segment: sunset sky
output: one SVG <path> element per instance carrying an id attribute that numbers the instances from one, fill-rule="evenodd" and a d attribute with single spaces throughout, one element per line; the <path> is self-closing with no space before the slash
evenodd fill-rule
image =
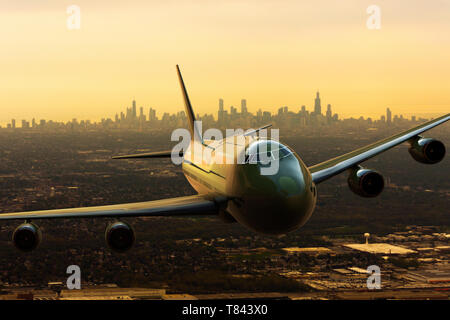
<path id="1" fill-rule="evenodd" d="M 219 98 L 223 98 L 227 109 L 232 105 L 239 108 L 241 98 L 246 98 L 249 111 L 254 112 L 259 109 L 274 111 L 285 105 L 295 112 L 303 105 L 312 111 L 316 89 L 320 89 L 323 106 L 331 102 L 333 111 L 345 117 L 364 115 L 378 118 L 389 105 L 394 114 L 442 114 L 450 111 L 450 0 L 420 1 L 416 0 L 378 1 L 348 0 L 342 1 L 208 0 L 174 1 L 140 0 L 119 1 L 55 0 L 0 0 L 0 109 L 0 124 L 4 125 L 12 119 L 38 119 L 69 120 L 73 118 L 97 120 L 103 117 L 111 117 L 128 107 L 134 97 L 138 106 L 157 108 L 159 117 L 164 113 L 184 110 L 174 65 L 180 65 L 196 113 L 216 113 Z M 369 30 L 365 24 L 369 16 L 365 9 L 373 3 L 381 8 L 381 30 Z M 69 30 L 66 25 L 68 6 L 74 4 L 81 8 L 81 29 Z"/>

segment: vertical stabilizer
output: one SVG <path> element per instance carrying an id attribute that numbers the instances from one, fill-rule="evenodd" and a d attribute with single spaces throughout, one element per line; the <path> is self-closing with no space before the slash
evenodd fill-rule
<path id="1" fill-rule="evenodd" d="M 190 130 L 192 139 L 197 140 L 201 140 L 201 135 L 196 125 L 195 124 L 195 115 L 192 108 L 184 83 L 180 70 L 178 65 L 176 65 L 177 71 L 178 76 L 183 96 L 185 105 L 185 112 L 188 120 L 189 130 Z"/>

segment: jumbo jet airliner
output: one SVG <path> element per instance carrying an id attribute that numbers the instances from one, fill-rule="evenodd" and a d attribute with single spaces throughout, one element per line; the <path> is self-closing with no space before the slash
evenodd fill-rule
<path id="1" fill-rule="evenodd" d="M 450 113 L 390 137 L 329 160 L 308 167 L 292 149 L 276 140 L 261 138 L 254 134 L 266 127 L 243 133 L 245 139 L 234 136 L 215 141 L 204 141 L 196 131 L 195 116 L 178 65 L 177 72 L 184 100 L 191 138 L 189 146 L 182 156 L 182 169 L 187 179 L 198 194 L 194 195 L 153 201 L 90 207 L 35 211 L 0 214 L 0 220 L 21 220 L 25 221 L 13 233 L 13 242 L 19 250 L 30 251 L 37 247 L 41 239 L 41 232 L 33 220 L 44 219 L 109 217 L 117 219 L 131 217 L 158 216 L 183 216 L 214 215 L 226 222 L 237 222 L 256 232 L 271 235 L 281 235 L 296 230 L 307 222 L 315 207 L 317 196 L 316 185 L 325 181 L 347 170 L 349 189 L 363 197 L 375 197 L 383 190 L 384 182 L 382 175 L 376 171 L 360 166 L 363 162 L 393 147 L 405 142 L 410 143 L 409 152 L 414 159 L 425 164 L 439 163 L 445 157 L 445 145 L 436 139 L 421 137 L 422 133 L 449 120 Z M 127 223 L 117 220 L 106 227 L 105 240 L 109 247 L 119 252 L 128 250 L 135 241 L 134 231 Z M 213 154 L 224 145 L 233 145 L 235 159 L 244 158 L 244 162 L 205 161 L 192 156 L 194 148 L 207 149 Z M 267 163 L 259 162 L 258 151 L 263 149 L 272 161 L 277 161 L 278 169 L 275 174 L 261 174 Z M 116 159 L 169 158 L 173 151 L 147 153 L 112 157 Z M 243 145 L 236 141 L 245 141 Z M 250 156 L 255 156 L 251 162 Z"/>

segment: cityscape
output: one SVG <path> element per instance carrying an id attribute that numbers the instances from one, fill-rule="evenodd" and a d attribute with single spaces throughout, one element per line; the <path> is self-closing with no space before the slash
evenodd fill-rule
<path id="1" fill-rule="evenodd" d="M 365 167 L 380 170 L 385 178 L 385 189 L 378 197 L 371 199 L 361 198 L 350 191 L 345 173 L 318 186 L 319 205 L 308 223 L 299 230 L 282 237 L 260 236 L 235 223 L 226 223 L 214 218 L 131 218 L 127 221 L 136 230 L 136 245 L 124 255 L 113 252 L 105 245 L 104 234 L 109 219 L 69 219 L 41 221 L 36 222 L 43 231 L 43 241 L 36 250 L 23 255 L 11 244 L 11 235 L 18 223 L 13 221 L 1 223 L 0 232 L 0 299 L 68 300 L 73 299 L 223 299 L 227 298 L 318 299 L 448 299 L 450 282 L 449 228 L 448 201 L 450 193 L 448 156 L 439 164 L 429 166 L 418 163 L 409 156 L 406 145 L 402 145 L 364 163 Z M 153 110 L 153 126 L 147 117 L 139 123 L 141 112 L 136 112 L 137 103 L 132 103 L 126 112 L 114 119 L 83 127 L 77 120 L 66 124 L 48 121 L 28 128 L 4 128 L 0 130 L 0 199 L 2 213 L 136 202 L 191 195 L 195 193 L 184 177 L 181 167 L 173 165 L 170 159 L 112 160 L 113 155 L 166 150 L 170 143 L 169 126 L 185 126 L 183 112 L 157 119 Z M 343 154 L 413 126 L 412 120 L 389 113 L 377 120 L 361 119 L 342 119 L 330 112 L 323 114 L 318 100 L 316 111 L 302 113 L 281 109 L 279 114 L 266 113 L 267 118 L 260 120 L 263 126 L 266 120 L 279 126 L 283 139 L 309 165 Z M 241 126 L 255 124 L 257 115 L 249 113 L 244 99 L 240 113 L 234 108 L 227 112 L 221 100 L 217 117 L 210 116 L 212 126 L 216 125 L 219 116 L 224 126 L 234 125 L 232 119 L 239 121 Z M 70 290 L 65 287 L 67 265 L 79 265 L 82 271 L 81 290 Z M 381 290 L 367 290 L 367 268 L 370 264 L 381 267 Z M 426 135 L 447 142 L 450 135 L 449 125 L 445 125 L 432 130 Z"/>
<path id="2" fill-rule="evenodd" d="M 401 115 L 394 115 L 388 106 L 385 113 L 377 119 L 359 117 L 359 118 L 340 119 L 338 113 L 333 113 L 331 104 L 327 104 L 325 113 L 323 111 L 319 90 L 314 100 L 313 110 L 308 111 L 305 104 L 293 111 L 286 106 L 280 107 L 276 114 L 260 109 L 255 114 L 248 111 L 246 99 L 241 99 L 240 111 L 232 105 L 226 111 L 224 100 L 219 98 L 217 115 L 209 114 L 197 115 L 197 120 L 202 121 L 203 125 L 207 127 L 230 128 L 256 128 L 270 123 L 275 127 L 282 127 L 286 129 L 292 129 L 304 127 L 331 126 L 341 122 L 359 121 L 374 126 L 385 126 L 421 122 L 427 120 L 413 116 L 409 119 L 405 118 Z M 78 130 L 109 129 L 150 130 L 183 127 L 186 122 L 184 110 L 172 115 L 165 111 L 160 119 L 157 115 L 157 110 L 153 108 L 146 110 L 141 106 L 138 113 L 137 101 L 133 99 L 130 107 L 126 107 L 126 110 L 115 114 L 114 118 L 102 118 L 100 122 L 93 122 L 89 119 L 79 120 L 75 118 L 67 122 L 59 122 L 43 119 L 38 120 L 34 118 L 30 121 L 25 119 L 21 120 L 21 127 L 13 118 L 4 129 L 35 129 L 39 130 L 64 129 Z"/>

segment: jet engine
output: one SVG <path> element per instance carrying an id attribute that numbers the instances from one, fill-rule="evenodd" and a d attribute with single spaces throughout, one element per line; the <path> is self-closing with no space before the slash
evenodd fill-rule
<path id="1" fill-rule="evenodd" d="M 348 178 L 348 183 L 349 187 L 354 193 L 363 197 L 375 197 L 379 195 L 382 191 L 384 187 L 384 181 L 383 176 L 379 173 L 373 170 L 364 168 L 358 166 L 358 167 L 352 169 Z"/>
<path id="2" fill-rule="evenodd" d="M 444 144 L 440 141 L 435 139 L 429 138 L 425 138 L 418 136 L 410 140 L 410 146 L 408 151 L 415 160 L 422 163 L 427 164 L 434 164 L 440 162 L 444 158 L 446 150 Z"/>
<path id="3" fill-rule="evenodd" d="M 13 233 L 12 239 L 14 244 L 18 249 L 22 251 L 27 252 L 31 251 L 37 247 L 41 241 L 42 237 L 41 232 L 36 224 L 28 223 L 24 223 L 17 227 Z"/>
<path id="4" fill-rule="evenodd" d="M 113 250 L 119 252 L 124 252 L 130 249 L 133 245 L 135 241 L 135 237 L 134 232 L 130 225 L 124 222 L 117 221 L 117 222 L 112 223 L 106 228 L 105 235 L 105 239 L 108 246 Z"/>

